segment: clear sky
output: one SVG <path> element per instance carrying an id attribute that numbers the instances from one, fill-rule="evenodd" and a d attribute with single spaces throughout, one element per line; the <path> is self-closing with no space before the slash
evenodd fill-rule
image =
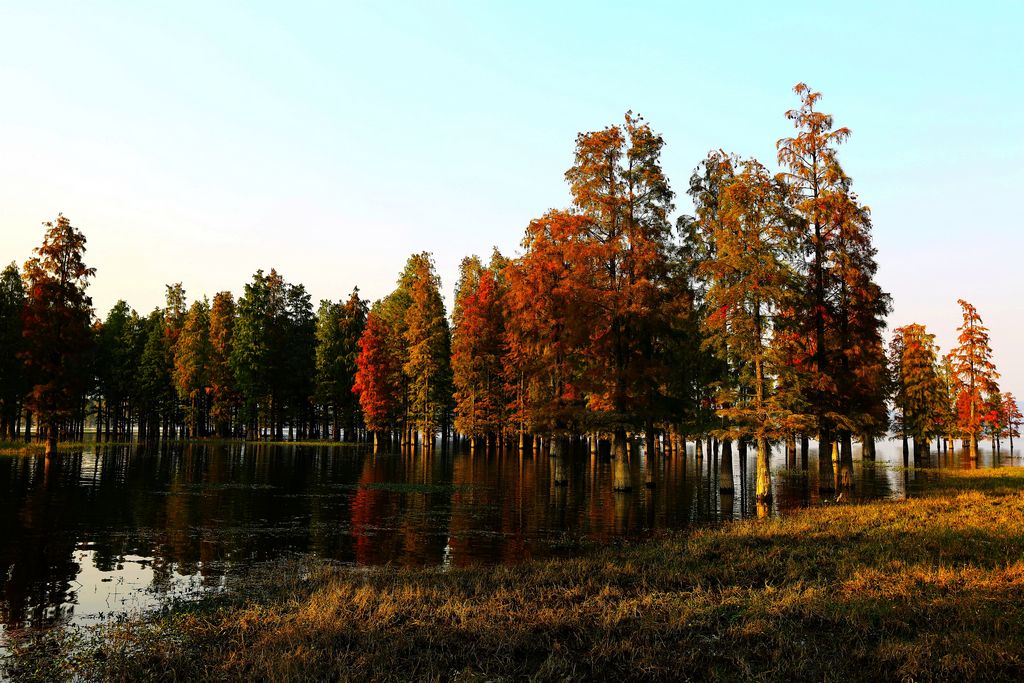
<path id="1" fill-rule="evenodd" d="M 620 121 L 627 108 L 642 113 L 667 140 L 663 163 L 679 195 L 678 212 L 691 210 L 685 191 L 691 169 L 714 147 L 757 158 L 774 168 L 775 140 L 792 132 L 782 113 L 797 102 L 790 88 L 800 80 L 825 93 L 821 107 L 854 132 L 840 157 L 862 200 L 872 207 L 882 286 L 895 298 L 891 325 L 924 322 L 947 350 L 959 321 L 958 296 L 974 302 L 990 328 L 1004 387 L 1024 395 L 1024 313 L 1019 275 L 1024 234 L 1020 208 L 1024 178 L 1024 2 L 743 3 L 339 2 L 55 3 L 0 1 L 0 259 L 22 263 L 42 238 L 40 223 L 63 211 L 88 236 L 88 262 L 99 269 L 91 292 L 101 317 L 118 297 L 144 312 L 161 303 L 165 283 L 182 281 L 190 297 L 241 288 L 256 269 L 276 267 L 290 281 L 304 283 L 316 299 L 345 297 L 355 284 L 371 299 L 386 295 L 410 252 L 432 250 L 449 296 L 461 256 L 499 249 L 514 254 L 528 220 L 569 201 L 562 175 L 570 164 L 575 134 Z"/>

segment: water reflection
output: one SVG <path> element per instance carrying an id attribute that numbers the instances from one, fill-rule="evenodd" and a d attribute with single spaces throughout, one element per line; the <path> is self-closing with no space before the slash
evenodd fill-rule
<path id="1" fill-rule="evenodd" d="M 792 444 L 773 453 L 773 506 L 759 509 L 754 500 L 755 452 L 738 444 L 691 444 L 685 453 L 647 453 L 637 446 L 626 459 L 611 460 L 586 450 L 552 456 L 539 449 L 377 452 L 370 447 L 342 448 L 223 444 L 170 444 L 159 448 L 98 446 L 47 461 L 41 457 L 0 457 L 0 621 L 6 627 L 42 627 L 61 622 L 87 623 L 109 614 L 150 606 L 161 597 L 221 588 L 234 569 L 253 562 L 304 552 L 347 563 L 457 566 L 475 563 L 513 563 L 536 557 L 573 554 L 584 545 L 645 536 L 654 531 L 801 508 L 841 493 L 845 500 L 903 497 L 921 485 L 924 475 L 913 467 L 903 469 L 901 443 L 879 442 L 877 462 L 854 459 L 854 489 L 819 485 L 816 447 Z M 942 467 L 1018 466 L 1021 459 L 982 449 L 977 462 L 935 449 L 921 464 Z M 820 471 L 836 475 L 830 463 Z"/>

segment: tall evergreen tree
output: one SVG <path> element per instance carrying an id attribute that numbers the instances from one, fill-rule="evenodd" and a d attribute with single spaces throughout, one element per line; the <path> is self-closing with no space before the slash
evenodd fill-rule
<path id="1" fill-rule="evenodd" d="M 799 242 L 788 207 L 786 187 L 772 177 L 762 165 L 752 160 L 744 163 L 723 188 L 717 207 L 717 216 L 706 228 L 712 256 L 702 264 L 700 270 L 709 283 L 706 296 L 708 313 L 705 323 L 709 345 L 729 368 L 727 375 L 732 381 L 722 383 L 718 402 L 722 407 L 719 413 L 736 432 L 725 434 L 726 438 L 752 435 L 757 447 L 756 497 L 762 501 L 770 499 L 769 439 L 783 433 L 785 412 L 775 400 L 773 380 L 778 374 L 782 357 L 773 347 L 772 320 L 775 312 L 784 306 L 797 276 L 790 264 Z"/>
<path id="2" fill-rule="evenodd" d="M 669 329 L 671 313 L 665 283 L 670 273 L 671 225 L 667 217 L 672 210 L 674 194 L 661 167 L 660 155 L 665 142 L 642 118 L 627 111 L 623 125 L 578 135 L 574 164 L 566 173 L 576 209 L 591 218 L 588 234 L 579 236 L 578 245 L 586 248 L 572 267 L 589 268 L 596 307 L 590 313 L 594 330 L 589 344 L 581 350 L 586 353 L 587 397 L 590 410 L 598 413 L 613 433 L 613 454 L 625 456 L 627 428 L 644 428 L 653 437 L 652 415 L 665 369 L 658 366 L 654 345 Z"/>
<path id="3" fill-rule="evenodd" d="M 504 288 L 499 276 L 493 269 L 487 268 L 479 272 L 473 280 L 462 278 L 456 299 L 459 310 L 458 322 L 452 333 L 452 365 L 455 394 L 455 426 L 458 431 L 475 439 L 488 436 L 498 440 L 505 436 L 507 408 L 509 401 L 505 391 L 503 364 L 505 357 L 505 331 Z"/>
<path id="4" fill-rule="evenodd" d="M 232 344 L 236 313 L 236 306 L 232 293 L 225 291 L 215 295 L 210 310 L 209 334 L 210 338 L 209 374 L 210 394 L 210 415 L 214 428 L 219 436 L 228 436 L 232 430 L 232 419 L 239 402 L 238 394 L 235 388 L 235 381 L 231 365 Z"/>
<path id="5" fill-rule="evenodd" d="M 844 484 L 852 483 L 852 434 L 859 433 L 867 439 L 884 431 L 886 387 L 880 378 L 884 377 L 885 351 L 882 336 L 884 317 L 890 310 L 889 297 L 875 284 L 875 250 L 871 242 L 869 213 L 850 190 L 851 181 L 838 162 L 837 147 L 851 135 L 848 128 L 834 128 L 832 116 L 815 110 L 821 95 L 800 82 L 794 89 L 801 100 L 801 107 L 786 113 L 798 131 L 795 136 L 778 140 L 778 160 L 785 170 L 781 176 L 794 192 L 794 209 L 803 222 L 807 257 L 800 266 L 806 277 L 801 305 L 793 313 L 793 321 L 806 321 L 801 336 L 794 336 L 790 353 L 803 367 L 803 387 L 820 436 L 822 474 L 832 466 L 827 457 L 827 445 L 837 438 L 841 446 L 841 465 Z"/>
<path id="6" fill-rule="evenodd" d="M 83 259 L 87 238 L 61 214 L 54 222 L 43 223 L 47 230 L 42 245 L 35 250 L 36 256 L 25 263 L 24 271 L 27 293 L 23 321 L 24 348 L 22 354 L 34 382 L 27 403 L 46 431 L 46 454 L 55 453 L 61 422 L 70 417 L 81 404 L 88 385 L 87 355 L 91 345 L 92 302 L 86 291 L 89 281 L 95 274 L 95 269 L 86 266 Z"/>
<path id="7" fill-rule="evenodd" d="M 14 439 L 19 426 L 20 416 L 28 389 L 28 377 L 23 359 L 24 343 L 22 336 L 23 323 L 22 319 L 26 298 L 25 288 L 18 268 L 15 263 L 11 263 L 0 274 L 0 438 Z"/>
<path id="8" fill-rule="evenodd" d="M 435 271 L 432 259 L 426 252 L 412 256 L 406 271 L 411 276 L 408 285 L 410 304 L 406 312 L 405 342 L 408 354 L 403 367 L 409 393 L 409 419 L 427 443 L 431 443 L 438 428 L 443 428 L 452 402 L 451 342 L 450 331 L 440 290 L 440 280 Z"/>
<path id="9" fill-rule="evenodd" d="M 185 410 L 187 437 L 207 436 L 209 405 L 209 394 L 211 387 L 211 366 L 212 346 L 210 336 L 210 310 L 207 300 L 197 300 L 191 306 L 186 316 L 175 345 L 173 380 L 179 399 L 185 403 Z"/>
<path id="10" fill-rule="evenodd" d="M 895 329 L 890 349 L 890 364 L 893 369 L 895 381 L 894 402 L 897 418 L 895 424 L 897 431 L 903 438 L 905 453 L 907 449 L 907 438 L 914 438 L 915 456 L 919 453 L 920 445 L 939 430 L 941 415 L 937 409 L 945 389 L 938 371 L 938 356 L 933 334 L 928 333 L 923 325 L 912 324 Z"/>
<path id="11" fill-rule="evenodd" d="M 958 428 L 964 439 L 968 441 L 969 455 L 972 460 L 977 458 L 977 441 L 982 429 L 985 396 L 998 391 L 995 381 L 999 376 L 992 361 L 992 351 L 989 344 L 989 335 L 976 308 L 964 300 L 959 299 L 963 317 L 962 325 L 958 329 L 958 344 L 950 353 L 952 370 L 957 381 L 957 404 Z"/>

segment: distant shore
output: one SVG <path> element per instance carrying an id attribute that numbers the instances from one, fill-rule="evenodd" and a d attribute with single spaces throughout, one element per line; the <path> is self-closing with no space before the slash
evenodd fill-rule
<path id="1" fill-rule="evenodd" d="M 925 495 L 911 500 L 814 507 L 782 518 L 736 522 L 583 553 L 583 557 L 492 567 L 406 569 L 398 567 L 350 568 L 304 557 L 255 567 L 225 594 L 171 606 L 163 612 L 90 631 L 55 632 L 18 643 L 7 674 L 17 680 L 91 679 L 218 680 L 604 680 L 622 679 L 819 680 L 1021 680 L 1024 671 L 1024 469 L 941 470 Z"/>

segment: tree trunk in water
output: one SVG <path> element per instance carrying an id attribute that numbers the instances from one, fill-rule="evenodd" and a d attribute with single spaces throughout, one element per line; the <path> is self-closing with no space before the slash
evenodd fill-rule
<path id="1" fill-rule="evenodd" d="M 732 454 L 732 441 L 728 439 L 724 439 L 722 446 L 722 452 L 719 475 L 719 489 L 721 493 L 731 493 L 734 491 Z"/>
<path id="2" fill-rule="evenodd" d="M 852 488 L 854 484 L 854 480 L 852 450 L 852 435 L 849 430 L 844 430 L 841 434 L 841 452 L 840 461 L 841 485 L 845 488 Z"/>
<path id="3" fill-rule="evenodd" d="M 756 483 L 756 500 L 763 503 L 770 500 L 772 496 L 771 490 L 769 448 L 767 438 L 761 436 L 757 438 L 757 460 Z"/>
<path id="4" fill-rule="evenodd" d="M 834 491 L 834 486 L 833 482 L 834 478 L 832 462 L 830 450 L 831 446 L 831 435 L 827 429 L 823 429 L 819 436 L 818 456 L 819 474 L 819 491 L 825 493 Z"/>
<path id="5" fill-rule="evenodd" d="M 47 423 L 46 432 L 46 441 L 45 456 L 47 459 L 56 454 L 57 450 L 58 433 L 55 421 L 51 420 Z"/>
<path id="6" fill-rule="evenodd" d="M 613 491 L 620 492 L 628 492 L 632 490 L 629 467 L 629 463 L 627 457 L 616 457 L 613 466 Z"/>
<path id="7" fill-rule="evenodd" d="M 874 437 L 868 434 L 864 434 L 862 437 L 862 460 L 873 461 L 876 459 L 876 445 Z"/>
<path id="8" fill-rule="evenodd" d="M 800 450 L 801 468 L 804 472 L 808 470 L 809 440 L 808 436 L 802 432 L 800 440 Z"/>
<path id="9" fill-rule="evenodd" d="M 627 459 L 627 439 L 625 430 L 621 428 L 615 430 L 613 434 L 612 457 L 616 459 Z"/>
<path id="10" fill-rule="evenodd" d="M 786 461 L 787 469 L 796 469 L 796 440 L 795 433 L 791 433 L 787 434 L 786 441 Z"/>

